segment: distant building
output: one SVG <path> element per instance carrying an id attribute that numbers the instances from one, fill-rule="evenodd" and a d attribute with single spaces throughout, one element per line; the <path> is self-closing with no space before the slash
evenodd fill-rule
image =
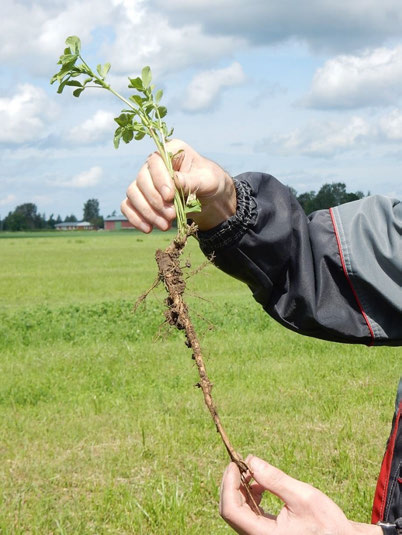
<path id="1" fill-rule="evenodd" d="M 125 216 L 121 215 L 122 216 L 110 216 L 104 219 L 104 229 L 107 230 L 113 230 L 132 229 L 134 228 L 132 224 L 129 222 Z"/>
<path id="2" fill-rule="evenodd" d="M 94 226 L 90 223 L 85 221 L 79 222 L 67 222 L 69 221 L 55 224 L 55 229 L 60 231 L 62 230 L 66 230 L 70 231 L 75 230 L 94 230 Z"/>

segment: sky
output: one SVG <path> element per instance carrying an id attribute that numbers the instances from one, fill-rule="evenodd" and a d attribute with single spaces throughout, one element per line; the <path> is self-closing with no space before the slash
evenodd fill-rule
<path id="1" fill-rule="evenodd" d="M 40 213 L 82 218 L 82 208 L 87 199 L 98 198 L 102 216 L 118 213 L 121 200 L 148 154 L 154 150 L 151 140 L 124 144 L 117 150 L 113 147 L 114 118 L 120 114 L 120 101 L 105 91 L 88 89 L 77 100 L 67 88 L 61 96 L 49 81 L 58 68 L 57 63 L 68 35 L 81 37 L 83 58 L 92 65 L 110 62 L 109 84 L 128 97 L 127 76 L 137 76 L 145 65 L 151 66 L 155 85 L 164 91 L 163 103 L 168 109 L 166 121 L 174 130 L 174 137 L 185 140 L 199 152 L 223 166 L 232 176 L 249 170 L 270 173 L 300 193 L 319 189 L 323 183 L 344 182 L 349 190 L 402 198 L 402 6 L 398 0 L 235 0 L 71 0 L 3 0 L 0 27 L 0 219 L 19 204 L 34 202 Z"/>

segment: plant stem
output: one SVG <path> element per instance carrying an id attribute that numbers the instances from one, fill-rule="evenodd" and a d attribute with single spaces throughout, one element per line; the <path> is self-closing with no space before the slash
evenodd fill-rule
<path id="1" fill-rule="evenodd" d="M 157 106 L 155 106 L 157 118 L 160 126 L 161 138 L 156 134 L 147 116 L 141 112 L 141 109 L 134 106 L 131 102 L 121 95 L 94 73 L 82 59 L 84 65 L 88 68 L 91 75 L 98 80 L 102 87 L 110 92 L 132 109 L 140 116 L 142 122 L 146 127 L 156 146 L 168 171 L 171 178 L 175 184 L 175 191 L 174 202 L 178 223 L 178 232 L 182 237 L 186 230 L 187 224 L 184 206 L 185 206 L 185 199 L 180 187 L 177 183 L 170 156 L 166 148 L 166 140 L 163 134 L 161 117 L 160 116 Z"/>

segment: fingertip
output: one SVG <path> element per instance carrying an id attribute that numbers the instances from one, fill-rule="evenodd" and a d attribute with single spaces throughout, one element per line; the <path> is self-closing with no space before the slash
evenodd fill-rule
<path id="1" fill-rule="evenodd" d="M 181 188 L 185 189 L 185 185 L 186 185 L 185 177 L 183 173 L 179 171 L 175 171 L 175 177 L 176 183 L 178 183 Z"/>
<path id="2" fill-rule="evenodd" d="M 250 464 L 251 459 L 255 456 L 252 454 L 248 454 L 245 460 L 246 465 L 247 464 Z"/>
<path id="3" fill-rule="evenodd" d="M 120 205 L 120 210 L 123 215 L 127 217 L 126 213 L 125 212 L 127 200 L 127 198 L 123 200 Z"/>
<path id="4" fill-rule="evenodd" d="M 269 465 L 265 461 L 253 455 L 250 455 L 248 461 L 247 461 L 251 471 L 258 471 L 263 469 L 267 467 Z"/>
<path id="5" fill-rule="evenodd" d="M 239 493 L 239 488 L 241 483 L 240 478 L 240 473 L 235 463 L 231 462 L 226 468 L 222 480 L 221 488 L 220 493 L 220 505 L 219 503 L 221 517 L 225 518 L 228 516 L 228 512 L 232 507 L 233 503 L 239 504 L 241 500 L 241 497 Z"/>
<path id="6" fill-rule="evenodd" d="M 176 217 L 176 211 L 173 205 L 171 204 L 170 204 L 164 208 L 164 216 L 169 223 L 171 224 L 172 222 Z"/>
<path id="7" fill-rule="evenodd" d="M 234 489 L 239 490 L 241 483 L 241 477 L 240 472 L 237 466 L 233 461 L 227 467 L 224 473 L 222 481 L 222 491 L 230 489 L 232 490 Z"/>

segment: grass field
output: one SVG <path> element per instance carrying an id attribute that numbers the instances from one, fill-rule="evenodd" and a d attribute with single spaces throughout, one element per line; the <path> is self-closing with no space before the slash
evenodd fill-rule
<path id="1" fill-rule="evenodd" d="M 0 472 L 2 492 L 0 499 L 0 534 L 221 534 L 231 532 L 219 517 L 217 507 L 219 482 L 228 459 L 198 390 L 196 370 L 179 334 L 163 327 L 163 291 L 155 291 L 141 310 L 134 315 L 131 308 L 137 296 L 150 286 L 155 276 L 154 249 L 166 245 L 171 236 L 159 233 L 146 237 L 135 233 L 37 234 L 26 238 L 3 234 L 0 240 Z M 394 396 L 400 372 L 400 349 L 358 347 L 325 343 L 290 333 L 266 316 L 254 302 L 247 288 L 210 266 L 188 281 L 191 312 L 199 330 L 221 417 L 236 448 L 243 454 L 256 453 L 296 477 L 316 485 L 334 499 L 352 520 L 369 521 L 373 493 L 393 410 Z M 193 241 L 189 253 L 194 269 L 204 260 Z M 265 507 L 277 512 L 279 503 L 268 496 Z"/>

